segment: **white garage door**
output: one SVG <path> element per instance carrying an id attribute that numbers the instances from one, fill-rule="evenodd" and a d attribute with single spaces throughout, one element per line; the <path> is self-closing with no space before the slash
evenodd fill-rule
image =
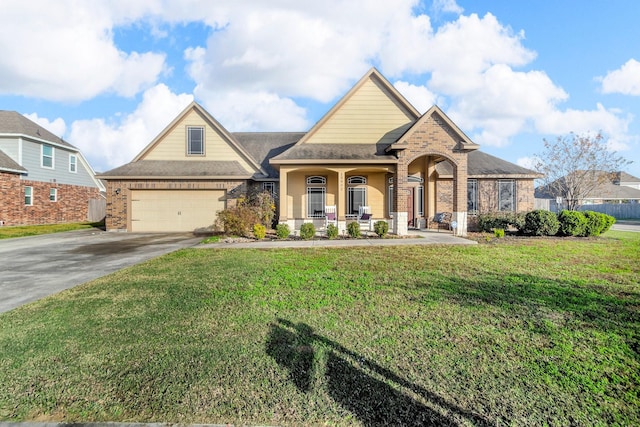
<path id="1" fill-rule="evenodd" d="M 225 190 L 133 190 L 132 194 L 131 219 L 131 232 L 179 232 L 192 231 L 196 229 L 211 226 L 215 221 L 217 212 L 225 208 Z"/>

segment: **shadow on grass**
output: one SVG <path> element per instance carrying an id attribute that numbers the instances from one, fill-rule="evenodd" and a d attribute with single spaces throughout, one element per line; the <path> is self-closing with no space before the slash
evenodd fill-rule
<path id="1" fill-rule="evenodd" d="M 280 365 L 288 369 L 291 380 L 301 392 L 310 392 L 313 373 L 314 352 L 312 344 L 317 343 L 325 345 L 331 349 L 327 360 L 325 373 L 328 393 L 336 402 L 349 411 L 365 425 L 458 425 L 455 420 L 439 413 L 413 398 L 406 392 L 410 392 L 456 416 L 470 421 L 475 425 L 485 426 L 490 424 L 484 417 L 450 403 L 443 398 L 403 378 L 373 361 L 367 359 L 336 342 L 315 333 L 311 327 L 303 323 L 294 324 L 286 319 L 279 319 L 272 326 L 266 345 L 266 352 Z"/>

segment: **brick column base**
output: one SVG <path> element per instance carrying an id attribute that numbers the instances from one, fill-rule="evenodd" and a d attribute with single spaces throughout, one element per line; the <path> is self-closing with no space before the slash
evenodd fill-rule
<path id="1" fill-rule="evenodd" d="M 395 235 L 403 236 L 408 234 L 408 216 L 407 212 L 393 212 L 394 221 L 393 222 L 393 231 Z"/>

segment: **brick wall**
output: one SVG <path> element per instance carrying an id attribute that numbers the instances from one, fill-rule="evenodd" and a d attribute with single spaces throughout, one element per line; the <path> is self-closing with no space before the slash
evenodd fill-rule
<path id="1" fill-rule="evenodd" d="M 227 207 L 234 206 L 238 197 L 247 193 L 247 182 L 243 180 L 224 181 L 214 180 L 108 180 L 107 185 L 106 226 L 107 231 L 124 231 L 128 230 L 129 203 L 132 190 L 211 190 L 223 189 L 227 191 Z"/>
<path id="2" fill-rule="evenodd" d="M 90 199 L 97 199 L 101 197 L 98 188 L 25 180 L 21 180 L 19 175 L 0 172 L 0 192 L 2 196 L 0 200 L 0 221 L 4 221 L 4 226 L 49 224 L 87 221 L 88 213 L 88 204 Z M 28 186 L 32 187 L 32 206 L 25 205 L 25 188 Z M 57 188 L 57 201 L 50 201 L 50 188 Z"/>

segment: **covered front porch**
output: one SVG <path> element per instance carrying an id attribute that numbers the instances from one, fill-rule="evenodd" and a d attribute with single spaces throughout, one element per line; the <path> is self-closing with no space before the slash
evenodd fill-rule
<path id="1" fill-rule="evenodd" d="M 344 233 L 349 222 L 358 220 L 362 207 L 366 207 L 371 216 L 369 222 L 360 222 L 364 231 L 373 231 L 373 224 L 380 220 L 388 222 L 390 232 L 399 235 L 407 235 L 410 229 L 428 229 L 429 222 L 437 212 L 451 212 L 458 225 L 460 215 L 453 215 L 457 208 L 455 190 L 458 186 L 457 173 L 454 173 L 454 183 L 439 183 L 435 165 L 439 162 L 448 160 L 440 155 L 425 155 L 414 159 L 404 167 L 400 161 L 389 164 L 367 165 L 356 164 L 327 166 L 309 165 L 282 165 L 280 169 L 279 198 L 279 223 L 287 223 L 292 230 L 299 230 L 302 224 L 312 222 L 317 230 L 324 230 L 329 221 L 337 225 L 340 233 Z M 453 230 L 456 235 L 465 235 L 466 223 L 463 230 L 457 227 Z"/>

